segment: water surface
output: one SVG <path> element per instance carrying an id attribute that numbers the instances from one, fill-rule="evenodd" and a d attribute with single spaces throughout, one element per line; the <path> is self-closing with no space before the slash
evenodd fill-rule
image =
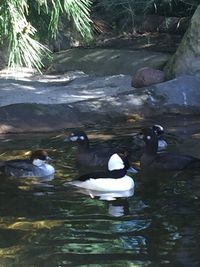
<path id="1" fill-rule="evenodd" d="M 99 266 L 189 266 L 200 266 L 199 244 L 200 240 L 199 228 L 200 224 L 199 214 L 200 210 L 200 172 L 196 170 L 188 172 L 174 173 L 158 173 L 153 177 L 144 176 L 139 173 L 133 177 L 136 185 L 133 196 L 107 201 L 80 191 L 67 184 L 71 180 L 76 178 L 78 174 L 75 165 L 75 157 L 76 147 L 63 142 L 63 133 L 44 135 L 19 135 L 1 136 L 0 159 L 26 157 L 27 152 L 33 149 L 44 148 L 49 150 L 49 154 L 56 159 L 55 166 L 57 171 L 53 180 L 45 182 L 34 179 L 18 179 L 10 177 L 0 176 L 0 267 L 28 267 Z M 93 128 L 88 126 L 85 130 L 89 134 L 92 144 L 101 143 L 109 143 L 113 145 L 122 144 L 127 145 L 132 151 L 132 163 L 137 166 L 141 151 L 132 144 L 131 133 L 137 133 L 142 126 L 165 121 L 165 128 L 177 136 L 169 138 L 169 150 L 184 152 L 200 157 L 200 130 L 198 117 L 172 117 L 158 120 L 154 119 L 133 124 L 133 123 L 97 125 Z"/>

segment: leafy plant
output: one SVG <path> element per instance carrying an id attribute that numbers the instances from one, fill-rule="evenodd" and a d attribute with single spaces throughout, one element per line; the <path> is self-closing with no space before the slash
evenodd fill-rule
<path id="1" fill-rule="evenodd" d="M 21 66 L 33 67 L 39 70 L 42 68 L 42 57 L 49 55 L 50 52 L 47 47 L 40 43 L 41 33 L 40 28 L 45 28 L 45 37 L 49 34 L 54 38 L 56 38 L 61 19 L 61 15 L 66 15 L 66 22 L 73 21 L 78 32 L 86 39 L 92 39 L 90 14 L 91 0 L 38 0 L 33 1 L 29 0 L 0 0 L 0 37 L 1 43 L 7 42 L 8 46 L 8 55 L 9 53 L 8 65 L 12 67 Z M 37 22 L 40 21 L 40 24 Z"/>

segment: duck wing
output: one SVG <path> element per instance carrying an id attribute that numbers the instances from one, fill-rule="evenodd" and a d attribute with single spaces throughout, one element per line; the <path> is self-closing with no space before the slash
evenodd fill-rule
<path id="1" fill-rule="evenodd" d="M 200 159 L 187 155 L 183 155 L 171 153 L 160 153 L 159 155 L 158 153 L 151 165 L 151 167 L 158 169 L 167 170 L 180 170 L 190 168 L 195 168 L 200 167 Z"/>
<path id="2" fill-rule="evenodd" d="M 17 177 L 24 177 L 29 176 L 29 174 L 34 172 L 35 171 L 35 167 L 30 160 L 22 160 L 18 159 L 20 160 L 14 160 L 6 161 L 6 162 L 3 168 L 3 172 L 7 175 L 9 175 Z"/>
<path id="3" fill-rule="evenodd" d="M 25 159 L 21 160 L 20 159 L 18 160 L 14 160 L 6 161 L 5 164 L 6 167 L 10 167 L 19 169 L 28 170 L 32 170 L 34 166 L 33 165 L 31 161 L 32 160 L 23 160 Z"/>
<path id="4" fill-rule="evenodd" d="M 108 162 L 110 158 L 115 152 L 115 150 L 108 148 L 104 148 L 100 150 L 94 149 L 96 148 L 92 148 L 87 151 L 82 153 L 79 153 L 77 156 L 77 160 L 78 168 L 85 169 L 87 169 L 87 172 L 91 170 L 108 170 Z"/>
<path id="5" fill-rule="evenodd" d="M 118 169 L 120 170 L 106 171 L 98 171 L 89 173 L 82 175 L 77 179 L 80 181 L 85 181 L 92 178 L 93 179 L 100 179 L 98 178 L 111 179 L 109 178 L 116 179 L 121 178 L 126 175 L 126 170 L 122 169 Z"/>

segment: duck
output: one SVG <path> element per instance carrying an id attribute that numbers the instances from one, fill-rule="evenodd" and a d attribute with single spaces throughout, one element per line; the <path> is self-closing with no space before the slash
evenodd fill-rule
<path id="1" fill-rule="evenodd" d="M 123 157 L 119 156 L 116 152 L 109 158 L 108 163 L 107 171 L 98 171 L 85 174 L 81 176 L 76 180 L 69 182 L 72 185 L 90 190 L 92 190 L 104 192 L 115 192 L 128 191 L 134 188 L 134 181 L 131 177 L 127 175 L 127 169 L 128 161 L 127 157 Z"/>
<path id="2" fill-rule="evenodd" d="M 84 131 L 76 130 L 75 130 L 65 137 L 63 141 L 72 142 L 76 143 L 78 147 L 78 151 L 76 157 L 77 166 L 80 174 L 87 174 L 88 172 L 95 171 L 107 171 L 108 169 L 108 162 L 111 156 L 116 153 L 121 157 L 125 157 L 128 158 L 129 154 L 129 153 L 126 149 L 118 147 L 118 148 L 109 147 L 101 146 L 96 146 L 92 147 L 90 146 L 90 142 L 87 135 Z M 128 171 L 132 173 L 137 173 L 136 169 L 127 164 L 126 166 Z"/>
<path id="3" fill-rule="evenodd" d="M 168 144 L 163 138 L 163 137 L 165 133 L 164 129 L 161 125 L 157 124 L 155 124 L 149 127 L 150 128 L 153 130 L 154 130 L 158 137 L 158 151 L 161 152 L 167 149 L 168 145 Z M 136 134 L 133 134 L 132 136 L 135 144 L 140 147 L 140 148 L 144 146 L 144 143 L 140 136 L 141 136 L 141 132 L 140 132 Z"/>
<path id="4" fill-rule="evenodd" d="M 55 171 L 55 168 L 51 165 L 47 163 L 47 160 L 51 160 L 51 159 L 48 155 L 47 151 L 40 149 L 41 150 L 32 151 L 29 159 L 19 159 L 4 161 L 0 162 L 0 171 L 4 174 L 8 176 L 12 176 L 20 178 L 29 177 L 45 177 L 54 175 Z"/>
<path id="5" fill-rule="evenodd" d="M 180 171 L 186 169 L 199 168 L 200 166 L 200 159 L 189 155 L 180 154 L 169 152 L 158 153 L 158 136 L 156 132 L 151 127 L 149 128 L 144 128 L 141 133 L 141 137 L 145 143 L 144 151 L 142 155 L 140 160 L 140 164 L 141 170 L 146 171 L 152 170 L 154 171 L 158 170 L 167 171 Z"/>

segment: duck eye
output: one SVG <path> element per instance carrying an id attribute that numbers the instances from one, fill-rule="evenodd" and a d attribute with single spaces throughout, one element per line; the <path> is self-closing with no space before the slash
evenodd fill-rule
<path id="1" fill-rule="evenodd" d="M 147 140 L 150 140 L 151 138 L 152 137 L 148 135 L 147 138 Z"/>
<path id="2" fill-rule="evenodd" d="M 86 139 L 83 137 L 85 136 L 83 136 L 78 137 L 82 140 Z"/>

